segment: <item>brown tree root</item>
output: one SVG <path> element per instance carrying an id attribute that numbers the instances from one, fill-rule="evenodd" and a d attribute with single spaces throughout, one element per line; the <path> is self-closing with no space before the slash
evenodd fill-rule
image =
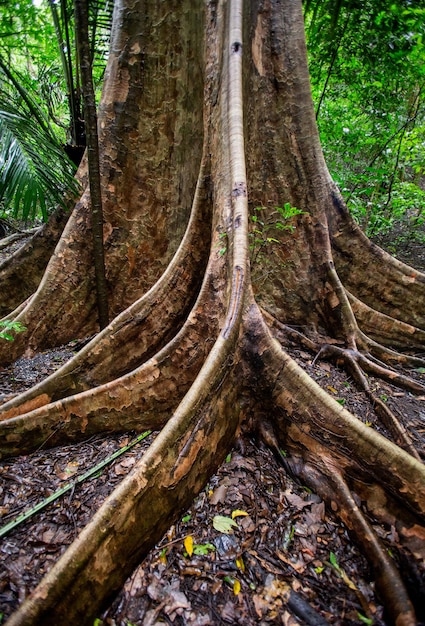
<path id="1" fill-rule="evenodd" d="M 372 404 L 376 413 L 393 437 L 396 443 L 420 461 L 420 457 L 414 446 L 407 431 L 387 405 L 373 394 L 363 370 L 398 387 L 419 394 L 425 393 L 425 386 L 405 376 L 374 363 L 369 359 L 357 351 L 343 349 L 336 346 L 324 345 L 315 358 L 313 364 L 320 358 L 330 357 L 345 364 L 359 388 L 363 391 Z"/>
<path id="2" fill-rule="evenodd" d="M 194 241 L 208 241 L 210 231 L 209 218 L 210 209 L 204 198 L 205 190 L 205 177 L 202 169 L 198 182 L 198 187 L 194 202 L 194 209 L 184 238 L 175 256 L 166 271 L 153 287 L 141 298 L 116 318 L 87 344 L 72 358 L 54 373 L 30 389 L 0 406 L 0 414 L 13 408 L 29 406 L 33 408 L 98 386 L 130 372 L 156 353 L 176 334 L 191 309 L 198 294 L 200 277 L 204 276 L 208 245 L 197 253 Z M 208 270 L 207 275 L 212 277 L 215 270 Z M 130 344 L 132 349 L 128 350 Z"/>
<path id="3" fill-rule="evenodd" d="M 71 212 L 59 207 L 50 217 L 48 221 L 32 235 L 30 239 L 13 254 L 0 264 L 0 282 L 2 286 L 2 295 L 0 303 L 0 317 L 9 316 L 24 301 L 35 292 L 54 249 L 69 218 Z"/>
<path id="4" fill-rule="evenodd" d="M 328 300 L 328 304 L 331 316 L 335 318 L 338 327 L 340 328 L 339 333 L 344 340 L 347 347 L 355 351 L 358 347 L 365 352 L 373 354 L 382 360 L 388 362 L 400 363 L 406 366 L 417 367 L 425 365 L 424 361 L 408 355 L 403 355 L 372 340 L 361 331 L 347 292 L 341 281 L 340 277 L 336 271 L 332 260 L 327 263 L 328 269 L 328 278 L 332 288 Z M 407 325 L 399 322 L 399 320 L 393 319 L 391 325 L 395 330 L 396 338 L 398 333 L 404 329 Z M 415 342 L 411 342 L 410 348 L 415 347 Z M 384 316 L 380 316 L 381 325 Z M 407 343 L 407 335 L 405 335 L 405 340 Z M 386 320 L 386 326 L 388 326 L 388 320 Z M 421 333 L 420 329 L 414 329 Z"/>
<path id="5" fill-rule="evenodd" d="M 22 394 L 24 401 L 10 407 L 13 402 L 5 405 L 0 417 L 0 457 L 33 451 L 43 445 L 53 446 L 84 438 L 103 431 L 115 432 L 125 430 L 156 429 L 162 426 L 195 379 L 211 347 L 211 343 L 219 331 L 220 320 L 224 314 L 224 307 L 217 296 L 222 293 L 209 273 L 197 304 L 181 330 L 174 339 L 148 361 L 128 374 L 88 390 L 51 402 L 48 397 L 39 394 L 30 399 L 26 399 L 26 394 Z M 206 303 L 214 308 L 218 317 L 202 315 Z"/>
<path id="6" fill-rule="evenodd" d="M 138 365 L 148 356 L 153 354 L 173 336 L 191 308 L 200 286 L 200 278 L 204 273 L 207 261 L 211 229 L 211 204 L 209 198 L 208 176 L 205 165 L 201 164 L 194 198 L 191 216 L 185 235 L 173 259 L 162 276 L 150 290 L 121 314 L 91 342 L 73 362 L 64 367 L 61 373 L 63 379 L 57 393 L 60 397 L 66 393 L 67 385 L 70 385 L 68 393 L 86 388 L 124 374 L 123 365 L 129 371 Z M 32 317 L 32 312 L 37 306 L 38 295 L 24 308 L 13 312 L 13 319 L 20 321 L 28 328 L 24 336 L 17 337 L 12 347 L 0 354 L 0 360 L 3 364 L 17 358 L 31 343 L 39 325 L 39 320 Z M 133 358 L 128 363 L 128 343 L 131 341 L 135 347 L 131 354 Z M 56 386 L 55 381 L 46 392 L 49 396 L 50 390 Z M 205 245 L 199 246 L 193 244 L 202 240 Z M 88 380 L 84 384 L 84 375 L 87 371 Z M 83 387 L 78 387 L 80 381 Z M 161 328 L 157 327 L 161 321 Z"/>
<path id="7" fill-rule="evenodd" d="M 368 337 L 360 330 L 357 332 L 357 342 L 362 351 L 368 354 L 370 360 L 377 359 L 381 364 L 398 365 L 411 369 L 420 368 L 425 366 L 425 359 L 423 358 L 401 353 L 391 349 L 379 343 Z"/>
<path id="8" fill-rule="evenodd" d="M 173 519 L 186 508 L 203 486 L 212 471 L 224 458 L 233 442 L 240 419 L 239 390 L 234 373 L 234 351 L 239 332 L 243 307 L 246 276 L 239 265 L 247 251 L 237 243 L 246 237 L 246 219 L 243 226 L 234 236 L 236 242 L 233 259 L 233 281 L 222 331 L 215 342 L 194 382 L 171 418 L 132 472 L 110 496 L 78 538 L 8 622 L 9 626 L 26 624 L 30 626 L 56 624 L 58 615 L 66 615 L 67 623 L 91 624 L 93 619 L 110 595 L 118 590 L 136 565 L 169 526 Z M 247 200 L 241 197 L 234 200 L 234 211 Z M 187 346 L 179 346 L 186 355 Z"/>
<path id="9" fill-rule="evenodd" d="M 425 275 L 396 259 L 369 240 L 349 214 L 338 191 L 335 187 L 331 192 L 331 199 L 327 214 L 335 265 L 338 273 L 347 290 L 363 303 L 383 314 L 425 331 Z"/>
<path id="10" fill-rule="evenodd" d="M 0 251 L 10 246 L 10 244 L 25 238 L 27 238 L 32 236 L 42 227 L 40 226 L 24 231 L 17 231 L 12 234 L 7 236 L 0 239 Z"/>
<path id="11" fill-rule="evenodd" d="M 343 348 L 334 344 L 323 344 L 323 338 L 313 341 L 298 331 L 282 324 L 273 317 L 267 314 L 266 318 L 269 326 L 280 343 L 284 345 L 288 343 L 288 338 L 317 354 L 313 360 L 313 366 L 320 358 L 330 358 L 338 362 L 343 363 L 360 389 L 364 391 L 379 418 L 391 434 L 395 442 L 420 461 L 422 457 L 413 444 L 409 434 L 396 416 L 383 401 L 372 393 L 367 379 L 363 371 L 403 389 L 407 390 L 415 394 L 425 394 L 425 386 L 409 377 L 403 375 L 393 369 L 389 368 L 378 362 L 370 355 L 366 356 L 356 349 Z M 364 334 L 360 333 L 363 344 L 377 348 L 378 344 L 369 340 Z M 391 351 L 389 355 L 393 361 L 399 356 L 403 363 L 403 356 Z M 424 365 L 423 360 L 415 359 L 413 363 L 417 366 Z M 388 349 L 383 348 L 379 353 L 382 357 L 382 351 L 387 355 Z"/>
<path id="12" fill-rule="evenodd" d="M 283 157 L 281 162 L 266 157 L 259 174 L 269 169 L 280 173 L 278 183 L 265 177 L 259 186 L 254 167 L 267 155 L 253 145 L 261 135 L 254 115 L 244 125 L 242 114 L 242 0 L 226 3 L 206 2 L 207 76 L 205 118 L 210 129 L 205 148 L 210 154 L 214 199 L 213 233 L 227 231 L 227 277 L 222 265 L 211 261 L 206 282 L 211 287 L 210 296 L 198 307 L 177 336 L 139 368 L 100 387 L 51 403 L 21 417 L 38 415 L 37 430 L 43 428 L 46 411 L 51 411 L 53 428 L 57 427 L 61 413 L 72 422 L 77 412 L 77 430 L 87 432 L 91 422 L 103 430 L 112 406 L 116 425 L 124 423 L 123 413 L 137 411 L 137 428 L 144 427 L 141 412 L 165 426 L 142 459 L 106 501 L 90 523 L 9 621 L 9 626 L 57 625 L 58 617 L 67 623 L 91 624 L 102 607 L 168 527 L 190 503 L 225 456 L 247 414 L 253 420 L 259 419 L 250 408 L 263 403 L 269 410 L 278 448 L 285 447 L 293 458 L 302 458 L 301 466 L 322 469 L 321 489 L 337 491 L 341 508 L 353 505 L 346 485 L 365 481 L 370 491 L 357 489 L 372 513 L 394 501 L 403 506 L 413 523 L 405 533 L 420 536 L 425 524 L 425 465 L 353 416 L 314 383 L 272 337 L 249 291 L 247 192 L 243 144 L 244 127 L 252 128 L 253 178 L 250 184 L 259 196 L 264 192 L 268 204 L 278 200 L 283 181 L 293 204 L 309 211 L 304 235 L 290 239 L 287 268 L 298 258 L 302 267 L 283 273 L 279 284 L 287 291 L 279 301 L 296 319 L 323 328 L 347 349 L 366 348 L 341 281 L 323 260 L 331 263 L 322 192 L 327 183 L 311 186 L 310 181 L 329 180 L 318 164 L 320 154 L 312 106 L 309 116 L 296 115 L 309 99 L 307 65 L 300 81 L 286 60 L 303 54 L 301 3 L 266 3 L 257 16 L 256 36 L 255 69 L 249 57 L 246 72 L 254 87 L 265 86 L 252 93 L 261 100 L 261 129 L 271 130 L 263 144 Z M 65 321 L 51 339 L 55 342 L 67 332 L 87 323 L 86 334 L 94 327 L 87 277 L 74 269 L 72 279 L 79 278 L 75 307 L 61 295 Z M 425 294 L 419 273 L 409 277 L 400 269 L 396 278 L 403 288 L 385 283 L 386 302 L 395 297 L 392 317 L 409 292 L 402 283 L 412 284 L 421 304 Z M 388 584 L 395 585 L 397 601 L 388 600 L 395 622 L 413 614 L 391 569 Z M 355 526 L 359 536 L 372 545 L 378 578 L 385 562 L 365 526 L 359 509 L 354 509 Z M 67 231 L 58 253 L 67 255 L 71 244 L 82 254 L 86 222 L 79 231 L 75 221 L 76 235 Z M 271 121 L 285 111 L 285 138 Z M 269 87 L 274 90 L 269 102 L 279 101 L 268 120 L 266 101 Z M 290 166 L 284 170 L 283 146 L 291 143 Z M 23 449 L 16 441 L 16 432 L 8 430 L 9 448 Z M 421 328 L 422 312 L 417 325 L 412 307 L 404 321 Z M 54 267 L 55 286 L 69 257 L 65 256 L 65 265 Z M 141 285 L 135 276 L 130 295 L 140 294 Z M 41 306 L 46 300 L 35 295 L 31 307 Z M 389 499 L 372 500 L 379 488 Z M 216 341 L 210 350 L 205 344 L 205 337 Z M 122 219 L 136 222 L 141 213 Z M 328 477 L 333 467 L 341 478 Z M 2 423 L 8 425 L 21 418 L 17 416 Z M 205 318 L 213 318 L 213 333 Z M 299 313 L 294 311 L 301 302 L 305 308 Z M 184 3 L 185 15 L 189 15 L 189 2 Z M 270 32 L 270 44 L 261 36 Z M 296 86 L 287 94 L 287 84 Z M 86 413 L 95 411 L 93 421 Z M 172 416 L 168 413 L 180 401 Z M 361 283 L 359 274 L 352 282 Z"/>
<path id="13" fill-rule="evenodd" d="M 261 361 L 265 398 L 269 397 L 268 412 L 275 416 L 273 427 L 278 438 L 272 449 L 285 449 L 290 456 L 287 461 L 290 471 L 330 502 L 337 501 L 343 519 L 356 535 L 366 556 L 373 567 L 388 610 L 394 623 L 409 624 L 416 623 L 413 610 L 398 573 L 378 541 L 376 536 L 352 497 L 346 485 L 346 480 L 359 476 L 363 482 L 369 480 L 371 484 L 377 484 L 407 507 L 418 528 L 425 525 L 425 466 L 403 450 L 363 424 L 337 403 L 317 385 L 308 376 L 281 348 L 268 334 L 260 319 L 252 307 L 246 335 L 244 356 L 251 364 L 251 375 L 257 372 Z M 296 458 L 303 457 L 301 462 L 289 462 L 292 456 Z M 370 511 L 375 511 L 372 499 L 368 504 Z M 378 504 L 382 509 L 384 501 L 381 497 Z M 275 413 L 280 406 L 283 413 Z"/>
<path id="14" fill-rule="evenodd" d="M 423 352 L 423 347 L 425 343 L 425 331 L 395 319 L 383 313 L 378 312 L 365 304 L 347 292 L 347 295 L 352 309 L 361 330 L 369 337 L 379 343 L 392 348 L 401 349 L 417 350 Z"/>
<path id="15" fill-rule="evenodd" d="M 341 475 L 336 466 L 325 457 L 324 463 L 320 462 L 320 469 L 310 463 L 303 466 L 297 465 L 298 477 L 308 483 L 310 487 L 324 499 L 330 508 L 341 520 L 349 530 L 356 542 L 367 557 L 372 568 L 377 590 L 382 598 L 384 603 L 387 615 L 394 624 L 405 626 L 415 626 L 417 622 L 415 612 L 402 579 L 393 561 L 379 541 L 375 532 L 357 503 L 346 482 Z"/>
<path id="16" fill-rule="evenodd" d="M 77 539 L 8 622 L 8 626 L 56 626 L 58 616 L 66 616 L 66 624 L 91 625 L 107 600 L 119 589 L 135 567 L 160 538 L 170 525 L 187 507 L 204 485 L 212 469 L 222 462 L 234 438 L 239 417 L 236 380 L 231 377 L 222 378 L 229 368 L 222 362 L 206 368 L 196 384 L 137 465 L 108 498 Z"/>
<path id="17" fill-rule="evenodd" d="M 351 464 L 356 464 L 357 472 L 359 467 L 400 499 L 423 520 L 425 520 L 425 465 L 372 429 L 351 414 L 313 381 L 308 375 L 281 347 L 271 336 L 256 307 L 251 307 L 246 336 L 244 340 L 247 359 L 252 363 L 252 374 L 258 375 L 258 362 L 262 364 L 262 383 L 266 389 L 269 384 L 275 409 L 283 409 L 275 424 L 279 438 L 298 448 L 314 451 L 314 441 L 325 446 L 328 441 L 333 441 L 332 453 L 336 456 L 341 455 L 341 470 L 347 471 Z M 344 451 L 348 451 L 348 457 L 343 461 Z"/>

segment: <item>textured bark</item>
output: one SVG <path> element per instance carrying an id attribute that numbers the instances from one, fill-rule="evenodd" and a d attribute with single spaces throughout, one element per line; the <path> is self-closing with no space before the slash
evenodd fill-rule
<path id="1" fill-rule="evenodd" d="M 0 281 L 2 288 L 0 304 L 0 317 L 7 316 L 11 312 L 35 292 L 70 214 L 61 207 L 50 216 L 48 221 L 22 246 L 12 255 L 3 261 L 0 265 Z"/>
<path id="2" fill-rule="evenodd" d="M 10 620 L 8 625 L 72 623 L 88 624 L 203 485 L 231 447 L 239 430 L 259 433 L 276 450 L 287 449 L 286 469 L 320 494 L 364 549 L 391 620 L 396 624 L 415 625 L 414 608 L 396 567 L 382 546 L 369 520 L 391 521 L 413 561 L 424 562 L 425 489 L 424 453 L 383 403 L 374 397 L 365 373 L 381 377 L 414 393 L 424 394 L 425 386 L 393 369 L 390 364 L 425 365 L 419 357 L 395 351 L 423 349 L 425 278 L 372 245 L 352 222 L 329 175 L 321 152 L 309 85 L 301 2 L 265 0 L 190 1 L 116 0 L 111 53 L 99 117 L 106 222 L 104 231 L 110 295 L 115 319 L 60 370 L 33 389 L 6 402 L 0 410 L 0 453 L 3 457 L 82 438 L 99 431 L 154 428 L 160 431 L 147 453 L 104 504 L 87 527 Z M 76 207 L 36 294 L 17 316 L 27 327 L 3 359 L 95 331 L 92 262 L 87 247 L 87 190 Z M 290 358 L 283 346 L 295 340 L 321 358 L 330 357 L 344 363 L 391 433 L 393 442 L 361 422 L 330 397 Z M 255 247 L 250 219 L 257 206 L 278 244 Z M 286 229 L 279 228 L 275 207 L 289 203 L 301 211 Z M 375 288 L 369 268 L 373 262 L 383 273 Z"/>
<path id="3" fill-rule="evenodd" d="M 93 262 L 95 273 L 96 297 L 99 326 L 103 328 L 109 324 L 108 292 L 106 280 L 104 247 L 103 240 L 103 227 L 104 223 L 102 201 L 98 134 L 96 104 L 92 73 L 89 34 L 88 0 L 74 0 L 74 9 L 76 28 L 78 53 L 84 104 L 85 131 L 87 144 L 87 156 L 91 209 L 91 227 L 93 247 Z"/>

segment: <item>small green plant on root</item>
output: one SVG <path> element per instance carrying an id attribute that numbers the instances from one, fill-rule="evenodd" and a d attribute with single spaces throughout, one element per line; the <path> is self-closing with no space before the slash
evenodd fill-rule
<path id="1" fill-rule="evenodd" d="M 8 341 L 14 341 L 14 335 L 11 333 L 19 333 L 25 331 L 26 327 L 21 323 L 16 321 L 8 320 L 0 321 L 0 339 L 4 339 Z"/>
<path id="2" fill-rule="evenodd" d="M 255 213 L 250 217 L 254 227 L 249 235 L 250 239 L 250 257 L 251 265 L 260 259 L 262 254 L 267 246 L 278 244 L 279 240 L 272 236 L 273 232 L 286 230 L 293 232 L 296 228 L 293 218 L 296 216 L 304 213 L 303 211 L 290 205 L 290 203 L 285 203 L 283 207 L 275 206 L 270 214 L 264 220 L 262 215 L 266 211 L 266 207 L 257 207 L 253 209 Z"/>

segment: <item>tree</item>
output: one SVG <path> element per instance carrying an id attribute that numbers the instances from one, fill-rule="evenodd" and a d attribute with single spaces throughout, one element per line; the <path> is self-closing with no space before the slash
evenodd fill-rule
<path id="1" fill-rule="evenodd" d="M 41 218 L 46 222 L 32 239 L 0 264 L 0 278 L 4 291 L 0 306 L 0 315 L 4 315 L 29 297 L 36 289 L 68 218 L 70 209 L 75 202 L 76 187 L 73 180 L 73 168 L 65 153 L 76 163 L 80 163 L 85 147 L 84 119 L 81 113 L 81 90 L 79 73 L 76 69 L 73 6 L 72 0 L 61 0 L 59 12 L 58 2 L 49 2 L 50 11 L 45 7 L 36 8 L 31 0 L 23 0 L 17 6 L 0 6 L 0 80 L 2 84 L 0 103 L 0 209 L 6 213 L 23 220 Z M 106 51 L 109 39 L 112 5 L 109 1 L 91 0 L 89 4 L 89 22 L 91 42 L 90 56 L 97 86 L 104 70 Z M 68 197 L 64 203 L 64 188 L 68 189 Z"/>
<path id="2" fill-rule="evenodd" d="M 90 56 L 90 47 L 88 9 L 88 0 L 74 0 L 78 56 L 81 73 L 82 88 L 84 101 L 85 128 L 87 137 L 87 154 L 91 212 L 91 224 L 94 262 L 98 317 L 100 328 L 106 327 L 109 321 L 107 291 L 104 257 L 103 230 L 103 217 L 101 183 L 99 165 L 99 149 L 95 93 L 93 85 L 92 64 Z"/>
<path id="3" fill-rule="evenodd" d="M 424 362 L 414 354 L 424 348 L 425 277 L 373 245 L 353 222 L 327 170 L 320 147 L 310 90 L 301 2 L 258 0 L 192 1 L 119 0 L 115 6 L 111 50 L 99 114 L 101 158 L 105 218 L 104 235 L 111 312 L 116 318 L 55 374 L 2 406 L 0 433 L 1 457 L 29 452 L 43 444 L 58 445 L 102 431 L 156 429 L 160 431 L 150 449 L 12 618 L 8 624 L 56 624 L 58 619 L 87 624 L 200 489 L 223 459 L 240 431 L 255 431 L 277 450 L 286 449 L 285 468 L 323 496 L 364 548 L 391 621 L 398 624 L 416 624 L 414 609 L 394 561 L 380 543 L 369 520 L 372 516 L 393 525 L 416 567 L 423 558 L 425 475 L 419 436 L 409 432 L 370 388 L 366 374 L 379 376 L 421 395 L 425 386 L 400 372 L 400 367 L 423 368 Z M 92 334 L 97 330 L 89 237 L 88 194 L 86 190 L 77 204 L 37 291 L 24 306 L 7 316 L 28 327 L 2 353 L 3 362 L 24 353 Z M 388 437 L 362 423 L 316 385 L 284 348 L 296 340 L 319 356 L 341 360 L 373 404 Z"/>
<path id="4" fill-rule="evenodd" d="M 327 164 L 342 192 L 349 209 L 369 235 L 388 229 L 404 212 L 419 215 L 423 211 L 425 194 L 421 188 L 422 163 L 413 145 L 423 136 L 423 64 L 417 61 L 423 54 L 423 36 L 425 29 L 423 10 L 412 3 L 402 0 L 396 3 L 386 0 L 359 3 L 349 0 L 337 3 L 310 0 L 305 3 L 312 87 L 317 101 L 316 114 Z"/>

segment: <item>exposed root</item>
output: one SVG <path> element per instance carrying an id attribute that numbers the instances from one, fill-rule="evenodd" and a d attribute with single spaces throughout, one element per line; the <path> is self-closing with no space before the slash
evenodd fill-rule
<path id="1" fill-rule="evenodd" d="M 408 391 L 415 394 L 425 394 L 425 386 L 414 380 L 377 361 L 372 355 L 365 355 L 355 348 L 344 348 L 334 344 L 323 344 L 323 340 L 313 341 L 298 331 L 282 324 L 272 316 L 263 312 L 269 326 L 282 344 L 288 343 L 288 338 L 311 351 L 317 351 L 316 356 L 313 361 L 313 366 L 319 358 L 331 358 L 344 364 L 351 374 L 358 387 L 363 391 L 371 403 L 376 413 L 393 437 L 395 442 L 420 461 L 421 456 L 415 448 L 407 431 L 396 416 L 382 400 L 376 397 L 371 390 L 367 379 L 363 372 L 370 374 Z M 399 360 L 404 361 L 404 356 L 384 348 L 378 353 L 393 357 L 400 356 Z M 379 345 L 371 341 L 361 333 L 362 344 L 372 344 L 375 349 Z M 414 359 L 415 366 L 424 365 L 422 360 Z"/>
<path id="2" fill-rule="evenodd" d="M 289 472 L 320 494 L 353 532 L 373 570 L 391 620 L 395 623 L 416 625 L 414 611 L 400 576 L 351 493 L 347 485 L 355 477 L 364 484 L 366 480 L 388 494 L 388 504 L 397 500 L 404 509 L 409 508 L 410 525 L 422 532 L 425 524 L 425 467 L 419 460 L 392 443 L 349 413 L 319 387 L 282 349 L 270 336 L 256 307 L 251 306 L 246 322 L 245 358 L 251 363 L 251 375 L 258 375 L 260 358 L 262 363 L 261 374 L 262 386 L 268 414 L 275 418 L 271 425 L 263 424 L 259 429 L 260 436 L 271 448 L 276 456 L 280 456 L 280 449 L 284 448 L 290 455 L 281 462 Z M 375 495 L 371 489 L 370 511 L 384 507 L 385 500 L 382 495 L 374 504 L 371 497 Z M 367 380 L 354 358 L 351 363 L 362 381 Z"/>
<path id="3" fill-rule="evenodd" d="M 372 568 L 377 588 L 384 602 L 388 618 L 394 624 L 406 626 L 415 626 L 417 622 L 415 612 L 403 582 L 394 562 L 381 544 L 375 532 L 358 505 L 349 488 L 338 469 L 328 458 L 321 458 L 320 469 L 309 464 L 302 466 L 298 464 L 297 468 L 300 478 L 308 482 L 311 488 L 322 496 L 335 514 L 340 518 L 350 531 L 354 539 L 366 556 Z"/>
<path id="4" fill-rule="evenodd" d="M 229 367 L 225 365 L 227 346 L 220 356 L 215 354 L 182 404 L 132 471 L 112 493 L 75 541 L 8 622 L 8 626 L 57 626 L 58 616 L 66 616 L 66 623 L 91 624 L 109 597 L 119 589 L 135 567 L 203 487 L 212 469 L 222 462 L 233 442 L 239 417 L 236 400 L 237 388 L 236 381 L 228 377 L 224 385 L 220 386 Z"/>
<path id="5" fill-rule="evenodd" d="M 273 338 L 249 290 L 247 184 L 245 167 L 242 92 L 242 0 L 233 0 L 226 5 L 206 2 L 207 50 L 205 114 L 204 155 L 210 153 L 214 216 L 212 229 L 226 229 L 227 255 L 220 260 L 213 239 L 209 267 L 205 270 L 211 226 L 208 192 L 203 174 L 197 183 L 207 221 L 189 225 L 187 247 L 181 247 L 171 268 L 142 300 L 112 323 L 61 370 L 35 390 L 5 405 L 0 434 L 4 454 L 23 453 L 47 442 L 51 445 L 100 431 L 165 426 L 142 459 L 106 501 L 83 532 L 8 622 L 8 626 L 56 626 L 59 616 L 69 624 L 92 624 L 95 616 L 178 515 L 186 508 L 230 449 L 244 417 L 244 402 L 249 393 L 250 406 L 263 400 L 270 410 L 271 433 L 261 426 L 256 430 L 279 452 L 280 444 L 301 462 L 291 469 L 300 474 L 308 467 L 304 478 L 339 507 L 341 516 L 357 535 L 373 567 L 394 620 L 406 626 L 414 623 L 413 610 L 395 569 L 378 542 L 347 485 L 363 481 L 375 486 L 405 509 L 413 522 L 408 532 L 423 533 L 425 522 L 425 467 L 418 459 L 358 420 L 326 393 L 299 367 Z M 319 180 L 324 174 L 317 164 L 320 147 L 314 148 L 314 114 L 311 106 L 311 131 L 294 132 L 292 146 L 296 168 L 285 171 L 289 193 L 298 206 L 309 207 L 308 234 L 298 240 L 299 251 L 288 259 L 301 259 L 304 278 L 288 270 L 288 291 L 307 290 L 288 303 L 289 317 L 298 302 L 305 302 L 307 321 L 315 325 L 310 339 L 293 330 L 286 334 L 316 352 L 320 349 L 319 325 L 336 338 L 330 353 L 343 356 L 372 400 L 362 368 L 421 394 L 425 389 L 373 359 L 391 360 L 392 352 L 368 339 L 359 328 L 349 297 L 331 261 L 328 234 L 322 208 L 310 192 L 309 179 Z M 95 329 L 89 279 L 78 266 L 78 253 L 87 254 L 84 245 L 87 223 L 84 211 L 79 230 L 67 232 L 59 247 L 59 253 L 72 260 L 77 302 L 66 302 L 66 292 L 55 314 L 65 316 L 52 340 L 83 326 L 87 335 Z M 425 277 L 399 266 L 393 283 L 389 270 L 378 293 L 374 294 L 376 275 L 365 288 L 368 306 L 379 300 L 390 304 L 390 315 L 418 328 L 425 328 L 424 315 L 413 310 L 425 301 Z M 285 134 L 298 129 L 301 118 L 291 112 L 308 98 L 308 80 L 299 81 L 280 53 L 270 52 L 261 34 L 261 61 L 255 69 L 255 80 L 271 86 L 285 103 Z M 275 52 L 286 40 L 283 30 L 299 25 L 296 47 L 290 38 L 284 54 L 299 58 L 302 25 L 301 3 L 288 3 L 288 17 L 271 2 L 260 18 L 269 16 L 278 37 L 272 47 Z M 46 301 L 43 284 L 21 317 L 31 314 L 30 348 L 38 347 L 36 312 Z M 342 272 L 347 271 L 346 258 L 353 249 L 338 224 L 333 230 L 334 245 L 341 241 L 339 256 Z M 401 442 L 406 443 L 405 435 L 393 417 L 372 399 Z M 55 255 L 51 292 L 55 296 L 64 266 Z M 136 275 L 134 285 L 121 291 L 130 299 L 138 298 L 144 286 Z M 359 271 L 347 285 L 362 301 Z M 285 84 L 297 83 L 301 97 L 290 96 L 286 105 Z M 117 270 L 111 283 L 119 290 L 119 279 L 131 274 Z M 418 301 L 398 317 L 408 295 Z M 122 220 L 136 224 L 140 217 L 140 212 Z M 408 335 L 407 326 L 397 326 L 398 337 Z M 207 272 L 195 306 L 200 284 L 198 275 Z M 292 191 L 291 170 L 300 186 Z M 307 313 L 311 298 L 315 308 L 310 318 Z M 364 488 L 366 504 L 376 511 Z M 142 268 L 140 259 L 133 258 L 134 268 Z M 275 322 L 276 334 L 287 330 Z M 156 255 L 155 268 L 161 267 L 161 257 Z M 318 271 L 310 271 L 309 261 L 316 265 Z M 90 267 L 86 255 L 81 267 Z M 24 338 L 15 351 L 23 351 Z"/>
<path id="6" fill-rule="evenodd" d="M 0 305 L 0 317 L 7 316 L 11 320 L 11 312 L 16 313 L 15 309 L 24 301 L 35 292 L 63 229 L 69 217 L 70 212 L 60 208 L 49 217 L 49 221 L 37 230 L 26 243 L 21 246 L 17 251 L 0 264 L 0 282 L 2 286 L 2 295 Z"/>
<path id="7" fill-rule="evenodd" d="M 174 258 L 161 278 L 146 294 L 113 320 L 105 329 L 97 335 L 77 354 L 50 376 L 27 391 L 12 399 L 0 407 L 0 412 L 7 412 L 13 408 L 29 406 L 37 399 L 37 406 L 88 390 L 129 373 L 155 354 L 176 334 L 189 312 L 199 291 L 199 280 L 204 274 L 208 246 L 202 247 L 199 254 L 194 254 L 194 241 L 207 240 L 209 229 L 209 217 L 210 209 L 205 200 L 205 178 L 203 167 L 198 182 L 198 188 L 195 196 L 193 213 L 184 238 Z M 211 268 L 207 276 L 213 273 Z M 130 344 L 132 349 L 128 350 Z"/>
<path id="8" fill-rule="evenodd" d="M 394 371 L 375 363 L 357 351 L 343 349 L 337 346 L 324 345 L 314 360 L 313 364 L 320 358 L 329 357 L 344 363 L 358 386 L 365 394 L 374 408 L 376 413 L 393 437 L 395 442 L 417 459 L 422 459 L 413 444 L 407 431 L 387 405 L 373 394 L 363 370 L 397 386 L 417 394 L 425 393 L 425 387 L 419 383 Z"/>
<path id="9" fill-rule="evenodd" d="M 33 235 L 42 227 L 38 226 L 26 231 L 20 231 L 20 230 L 0 239 L 0 250 L 8 247 L 11 243 L 21 240 L 19 239 L 27 238 Z"/>
<path id="10" fill-rule="evenodd" d="M 198 292 L 207 261 L 211 228 L 211 207 L 206 166 L 201 164 L 190 220 L 184 237 L 175 255 L 163 275 L 149 291 L 121 314 L 90 343 L 78 357 L 62 369 L 56 380 L 62 380 L 57 387 L 56 381 L 47 383 L 47 395 L 52 395 L 50 389 L 58 388 L 56 397 L 82 390 L 124 374 L 123 363 L 127 372 L 133 369 L 163 346 L 175 333 L 190 309 Z M 34 322 L 37 328 L 38 320 L 31 321 L 31 311 L 37 300 L 30 306 L 14 312 L 13 317 L 28 327 L 24 337 L 18 337 L 13 346 L 3 357 L 3 362 L 16 358 L 27 344 L 31 342 Z M 129 361 L 128 345 L 130 341 L 134 347 Z M 200 241 L 205 243 L 201 246 L 194 244 Z M 161 321 L 161 328 L 156 327 Z"/>
<path id="11" fill-rule="evenodd" d="M 265 309 L 261 308 L 261 313 L 273 335 L 284 347 L 293 344 L 301 346 L 315 354 L 319 351 L 323 341 L 318 338 L 317 341 L 309 337 L 302 332 L 294 328 L 283 323 Z"/>
<path id="12" fill-rule="evenodd" d="M 252 375 L 258 377 L 258 360 L 262 363 L 262 385 L 266 394 L 271 394 L 271 399 L 277 412 L 274 426 L 279 439 L 297 450 L 304 449 L 314 455 L 316 445 L 323 445 L 330 448 L 342 471 L 346 472 L 351 465 L 355 467 L 354 474 L 361 468 L 365 475 L 369 475 L 396 496 L 425 522 L 425 466 L 415 458 L 374 430 L 364 424 L 340 405 L 315 382 L 308 375 L 282 348 L 271 336 L 257 308 L 253 305 L 246 320 L 247 328 L 245 342 L 246 357 L 252 364 Z"/>
<path id="13" fill-rule="evenodd" d="M 399 261 L 370 241 L 350 216 L 338 191 L 335 186 L 331 191 L 331 201 L 327 215 L 335 264 L 338 274 L 348 291 L 361 301 L 373 309 L 416 328 L 425 329 L 425 274 Z"/>
<path id="14" fill-rule="evenodd" d="M 425 343 L 425 331 L 395 319 L 368 306 L 351 294 L 347 292 L 351 307 L 359 325 L 363 332 L 377 342 L 393 348 L 404 349 L 415 349 L 423 351 L 423 347 Z"/>
<path id="15" fill-rule="evenodd" d="M 0 454 L 6 456 L 32 451 L 46 444 L 50 447 L 83 438 L 102 431 L 136 430 L 161 427 L 187 391 L 198 373 L 212 345 L 203 338 L 217 336 L 220 318 L 199 314 L 206 302 L 213 303 L 217 314 L 224 313 L 220 301 L 214 301 L 214 293 L 219 294 L 221 290 L 214 290 L 207 280 L 197 306 L 188 318 L 180 333 L 166 346 L 143 365 L 129 373 L 112 381 L 85 391 L 51 402 L 48 396 L 39 393 L 29 399 L 23 394 L 17 398 L 20 402 L 10 402 L 4 405 L 0 418 Z"/>
<path id="16" fill-rule="evenodd" d="M 328 276 L 336 297 L 336 301 L 331 297 L 331 307 L 338 320 L 340 331 L 347 347 L 354 350 L 358 347 L 364 351 L 370 352 L 382 360 L 388 362 L 395 362 L 408 366 L 417 367 L 425 365 L 424 361 L 411 356 L 403 355 L 383 346 L 366 336 L 360 328 L 353 308 L 350 301 L 349 294 L 344 287 L 334 267 L 333 262 L 328 262 Z M 423 335 L 422 331 L 398 320 L 377 314 L 380 324 L 375 330 L 375 335 L 382 328 L 384 335 L 389 339 L 389 328 L 394 331 L 396 345 L 401 333 L 404 337 L 404 344 L 408 343 L 407 338 L 409 329 L 412 335 Z M 408 347 L 412 348 L 418 347 L 414 339 Z"/>

